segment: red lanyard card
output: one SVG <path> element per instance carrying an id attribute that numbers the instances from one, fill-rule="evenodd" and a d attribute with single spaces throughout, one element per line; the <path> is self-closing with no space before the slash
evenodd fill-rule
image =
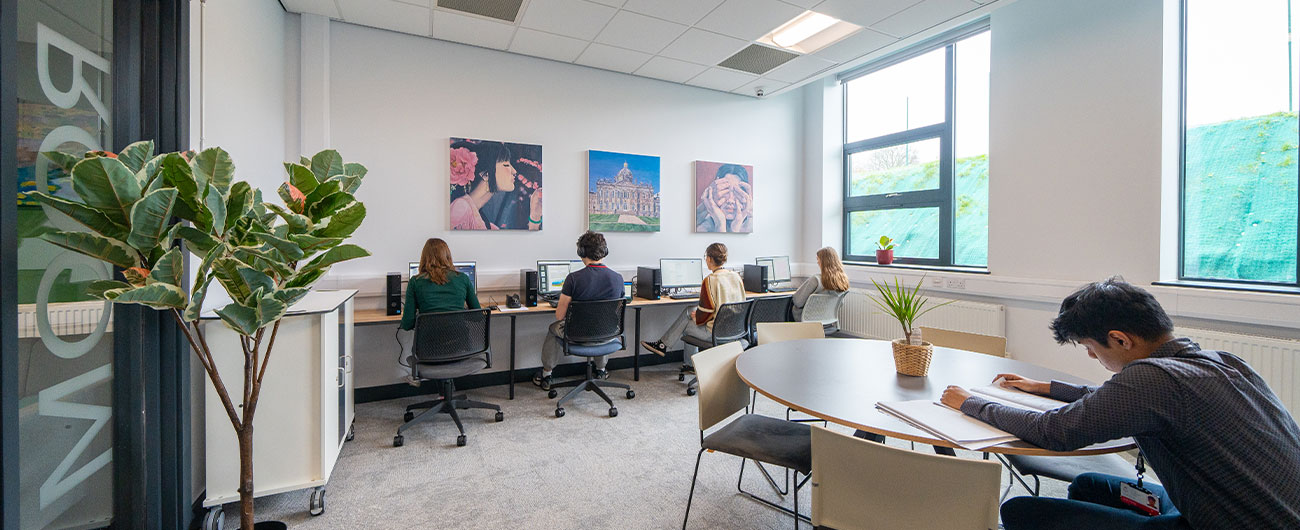
<path id="1" fill-rule="evenodd" d="M 1125 504 L 1149 516 L 1155 516 L 1160 514 L 1160 505 L 1159 498 L 1148 490 L 1135 484 L 1125 482 L 1120 484 L 1120 501 Z"/>

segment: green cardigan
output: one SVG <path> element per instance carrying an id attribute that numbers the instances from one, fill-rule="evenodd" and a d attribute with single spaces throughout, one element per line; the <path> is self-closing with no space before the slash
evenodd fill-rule
<path id="1" fill-rule="evenodd" d="M 402 313 L 401 330 L 412 330 L 415 326 L 416 316 L 421 313 L 455 311 L 480 308 L 473 284 L 467 275 L 457 271 L 450 271 L 447 276 L 447 283 L 439 285 L 433 282 L 427 276 L 422 274 L 411 279 L 408 283 L 406 294 L 406 300 Z"/>

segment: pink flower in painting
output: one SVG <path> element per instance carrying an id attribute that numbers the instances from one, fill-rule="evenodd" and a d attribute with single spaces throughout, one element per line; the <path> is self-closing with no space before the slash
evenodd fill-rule
<path id="1" fill-rule="evenodd" d="M 475 168 L 478 160 L 477 154 L 466 148 L 457 148 L 451 149 L 450 165 L 451 171 L 450 181 L 452 185 L 467 185 L 473 181 Z"/>

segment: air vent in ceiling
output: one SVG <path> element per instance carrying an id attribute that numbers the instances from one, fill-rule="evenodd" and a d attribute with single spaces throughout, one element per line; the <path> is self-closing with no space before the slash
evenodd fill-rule
<path id="1" fill-rule="evenodd" d="M 499 20 L 511 23 L 515 22 L 524 0 L 437 0 L 437 6 L 443 8 L 472 14 Z"/>
<path id="2" fill-rule="evenodd" d="M 723 61 L 718 66 L 751 73 L 761 75 L 797 57 L 798 54 L 755 44 L 751 45 Z"/>

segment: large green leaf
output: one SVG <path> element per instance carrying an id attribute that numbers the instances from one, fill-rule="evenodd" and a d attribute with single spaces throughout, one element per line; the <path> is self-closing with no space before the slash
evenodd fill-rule
<path id="1" fill-rule="evenodd" d="M 59 231 L 42 235 L 42 239 L 48 242 L 72 251 L 124 268 L 137 267 L 141 265 L 139 254 L 124 242 L 96 234 L 85 232 L 69 232 Z"/>
<path id="2" fill-rule="evenodd" d="M 110 290 L 104 293 L 107 298 L 116 303 L 130 303 L 146 305 L 155 309 L 185 308 L 187 304 L 186 292 L 177 286 L 165 283 L 155 283 L 139 287 Z"/>
<path id="3" fill-rule="evenodd" d="M 226 225 L 225 229 L 229 231 L 237 220 L 245 215 L 251 210 L 253 198 L 251 186 L 246 181 L 239 181 L 232 185 L 226 205 Z"/>
<path id="4" fill-rule="evenodd" d="M 113 222 L 125 226 L 129 226 L 129 214 L 132 205 L 141 198 L 142 190 L 140 183 L 131 171 L 117 159 L 105 157 L 92 157 L 77 163 L 72 172 L 73 189 L 87 205 L 101 212 Z"/>
<path id="5" fill-rule="evenodd" d="M 258 299 L 256 309 L 259 329 L 283 317 L 287 310 L 287 305 L 282 301 L 271 295 L 267 295 Z"/>
<path id="6" fill-rule="evenodd" d="M 304 256 L 303 250 L 295 243 L 289 240 L 283 239 L 267 233 L 256 233 L 252 235 L 262 241 L 279 252 L 290 261 L 296 261 L 300 259 Z"/>
<path id="7" fill-rule="evenodd" d="M 206 184 L 211 186 L 209 191 L 214 190 L 219 191 L 223 196 L 227 194 L 232 183 L 235 166 L 228 153 L 217 147 L 206 149 L 197 155 L 191 163 L 195 179 L 199 184 L 199 189 L 203 190 Z"/>
<path id="8" fill-rule="evenodd" d="M 89 296 L 99 299 L 107 299 L 104 293 L 111 290 L 126 289 L 131 287 L 130 283 L 114 280 L 95 280 L 90 282 L 86 289 L 85 293 Z"/>
<path id="9" fill-rule="evenodd" d="M 327 249 L 339 244 L 345 239 L 341 238 L 322 238 L 309 235 L 289 234 L 288 238 L 295 243 L 307 254 Z"/>
<path id="10" fill-rule="evenodd" d="M 201 258 L 206 257 L 211 249 L 220 244 L 220 241 L 206 232 L 200 230 L 189 226 L 181 226 L 175 230 L 176 236 L 186 242 L 188 250 Z"/>
<path id="11" fill-rule="evenodd" d="M 240 273 L 240 269 L 250 269 L 249 265 L 234 258 L 219 258 L 214 260 L 211 267 L 214 275 L 235 302 L 248 303 L 253 293 L 253 289 Z"/>
<path id="12" fill-rule="evenodd" d="M 122 149 L 117 158 L 133 173 L 139 172 L 144 167 L 145 163 L 153 157 L 155 148 L 153 140 L 135 142 Z"/>
<path id="13" fill-rule="evenodd" d="M 280 278 L 289 278 L 295 273 L 283 260 L 279 255 L 272 256 L 272 251 L 263 251 L 258 248 L 244 246 L 235 248 L 232 253 L 236 258 L 265 273 L 274 275 Z"/>
<path id="14" fill-rule="evenodd" d="M 298 271 L 283 284 L 284 288 L 290 288 L 309 287 L 313 284 L 325 273 L 325 269 L 315 269 L 308 271 Z"/>
<path id="15" fill-rule="evenodd" d="M 166 252 L 160 259 L 155 262 L 153 268 L 150 272 L 147 283 L 154 283 L 159 282 L 174 285 L 179 287 L 183 285 L 184 277 L 184 263 L 182 251 L 178 247 L 173 247 Z"/>
<path id="16" fill-rule="evenodd" d="M 344 167 L 342 158 L 336 150 L 323 150 L 312 157 L 310 166 L 313 173 L 319 182 L 323 182 L 336 175 L 344 174 Z"/>
<path id="17" fill-rule="evenodd" d="M 284 219 L 293 233 L 302 233 L 311 230 L 313 225 L 311 221 L 307 216 L 291 212 L 280 206 L 272 203 L 265 203 L 265 207 Z"/>
<path id="18" fill-rule="evenodd" d="M 227 225 L 226 198 L 225 192 L 211 186 L 205 198 L 205 205 L 212 218 L 212 224 L 211 229 L 219 236 L 223 235 Z"/>
<path id="19" fill-rule="evenodd" d="M 309 218 L 319 221 L 332 216 L 339 210 L 350 204 L 356 200 L 354 196 L 349 193 L 340 191 L 325 197 L 309 206 L 307 214 Z"/>
<path id="20" fill-rule="evenodd" d="M 196 321 L 199 318 L 208 287 L 211 285 L 211 277 L 202 276 L 196 277 L 196 285 L 193 290 L 190 300 L 186 307 L 183 315 L 183 319 L 188 322 Z"/>
<path id="21" fill-rule="evenodd" d="M 71 173 L 74 166 L 84 158 L 56 151 L 47 151 L 40 153 L 45 157 L 67 173 Z"/>
<path id="22" fill-rule="evenodd" d="M 202 187 L 196 179 L 189 162 L 176 153 L 171 153 L 164 156 L 159 169 L 160 180 L 170 186 L 175 187 L 178 191 L 178 200 L 183 206 L 177 208 L 176 215 L 192 222 L 206 231 L 211 221 L 211 215 L 206 209 L 203 198 L 206 193 L 206 186 Z"/>
<path id="23" fill-rule="evenodd" d="M 296 187 L 305 194 L 309 194 L 321 183 L 316 178 L 311 169 L 303 165 L 285 162 L 284 166 L 289 175 L 289 181 Z"/>
<path id="24" fill-rule="evenodd" d="M 146 162 L 136 174 L 138 180 L 145 183 L 146 189 L 153 184 L 161 170 L 162 161 L 166 158 L 169 153 L 165 153 L 154 156 Z"/>
<path id="25" fill-rule="evenodd" d="M 332 179 L 318 186 L 311 192 L 307 194 L 305 201 L 306 206 L 309 208 L 314 204 L 327 196 L 339 192 L 341 189 L 340 184 L 336 179 Z"/>
<path id="26" fill-rule="evenodd" d="M 101 212 L 81 203 L 71 201 L 55 196 L 48 195 L 42 192 L 29 193 L 29 197 L 67 215 L 81 224 L 102 235 L 116 239 L 125 239 L 128 233 L 127 228 L 114 222 Z"/>
<path id="27" fill-rule="evenodd" d="M 313 231 L 312 235 L 319 237 L 349 237 L 360 226 L 366 215 L 364 204 L 360 202 L 355 202 L 334 213 L 326 225 Z"/>
<path id="28" fill-rule="evenodd" d="M 357 177 L 362 178 L 368 173 L 368 169 L 360 163 L 346 163 L 344 166 L 344 174 Z"/>
<path id="29" fill-rule="evenodd" d="M 251 336 L 259 329 L 256 309 L 242 305 L 238 303 L 232 303 L 224 307 L 214 310 L 220 318 L 232 329 L 246 336 Z"/>
<path id="30" fill-rule="evenodd" d="M 361 182 L 361 178 L 357 176 L 339 175 L 332 178 L 327 182 L 338 182 L 339 190 L 349 193 L 354 193 L 359 187 Z"/>
<path id="31" fill-rule="evenodd" d="M 242 267 L 237 270 L 244 283 L 255 293 L 259 292 L 270 293 L 274 291 L 275 287 L 275 281 L 269 276 L 259 270 L 249 267 Z"/>
<path id="32" fill-rule="evenodd" d="M 300 273 L 319 269 L 323 269 L 340 262 L 372 255 L 368 251 L 356 245 L 350 244 L 344 244 L 330 249 L 324 253 L 318 256 L 299 269 Z"/>
<path id="33" fill-rule="evenodd" d="M 134 204 L 131 211 L 131 231 L 127 239 L 127 243 L 145 253 L 149 250 L 158 245 L 160 239 L 170 228 L 169 222 L 171 217 L 172 208 L 177 196 L 177 190 L 173 188 L 163 188 L 152 192 Z"/>
<path id="34" fill-rule="evenodd" d="M 311 287 L 296 287 L 294 288 L 287 288 L 278 290 L 274 293 L 274 297 L 284 303 L 289 307 L 291 307 L 303 298 L 311 291 Z"/>
<path id="35" fill-rule="evenodd" d="M 284 204 L 289 210 L 300 214 L 305 212 L 305 195 L 290 183 L 286 182 L 281 184 L 277 191 Z"/>

